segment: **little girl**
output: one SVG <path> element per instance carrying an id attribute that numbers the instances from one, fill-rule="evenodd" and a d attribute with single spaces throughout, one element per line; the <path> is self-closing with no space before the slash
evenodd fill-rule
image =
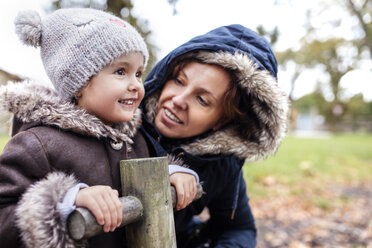
<path id="1" fill-rule="evenodd" d="M 0 242 L 2 247 L 94 247 L 125 247 L 125 234 L 123 228 L 115 229 L 122 221 L 122 207 L 118 197 L 121 190 L 119 167 L 120 160 L 150 156 L 148 146 L 144 137 L 138 129 L 141 125 L 141 113 L 137 108 L 145 94 L 141 78 L 148 59 L 148 53 L 144 40 L 134 28 L 126 22 L 108 13 L 91 9 L 61 9 L 41 20 L 38 13 L 32 11 L 20 12 L 15 21 L 16 31 L 22 41 L 31 46 L 40 47 L 42 61 L 55 90 L 33 83 L 11 84 L 0 89 L 0 102 L 3 108 L 14 113 L 14 123 L 13 136 L 4 149 L 0 157 Z M 106 233 L 78 243 L 70 239 L 66 231 L 65 218 L 77 206 L 89 208 Z M 175 181 L 183 183 L 178 188 L 192 189 L 190 195 L 194 194 L 197 175 L 193 171 L 182 168 L 185 173 L 176 173 L 171 176 L 180 175 L 183 179 Z"/>

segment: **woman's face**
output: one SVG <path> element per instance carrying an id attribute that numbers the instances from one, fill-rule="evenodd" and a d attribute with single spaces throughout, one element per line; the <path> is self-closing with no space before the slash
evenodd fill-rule
<path id="1" fill-rule="evenodd" d="M 158 103 L 158 107 L 155 119 L 155 124 L 162 135 L 171 138 L 186 138 L 198 135 L 210 129 L 217 130 L 222 124 L 220 120 L 222 113 L 222 99 L 224 94 L 227 90 L 231 79 L 229 74 L 224 70 L 218 66 L 199 63 L 197 62 L 191 62 L 184 67 L 175 78 L 166 82 L 159 99 Z"/>

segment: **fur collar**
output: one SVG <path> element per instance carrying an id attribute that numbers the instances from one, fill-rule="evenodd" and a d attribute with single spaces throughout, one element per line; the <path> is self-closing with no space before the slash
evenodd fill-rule
<path id="1" fill-rule="evenodd" d="M 21 121 L 25 123 L 39 122 L 44 125 L 52 126 L 71 131 L 81 134 L 91 136 L 98 138 L 109 138 L 116 141 L 121 140 L 131 144 L 133 143 L 132 139 L 136 133 L 137 129 L 141 126 L 141 112 L 139 109 L 135 112 L 134 119 L 128 122 L 119 123 L 114 128 L 103 123 L 100 119 L 71 103 L 62 100 L 57 94 L 55 90 L 46 86 L 32 82 L 25 81 L 21 83 L 8 83 L 8 85 L 0 87 L 0 107 L 5 110 L 10 112 Z"/>
<path id="2" fill-rule="evenodd" d="M 252 130 L 258 138 L 258 141 L 251 141 L 238 136 L 236 132 L 237 128 L 245 128 L 240 125 L 231 124 L 224 128 L 211 133 L 209 136 L 197 139 L 192 143 L 180 145 L 185 150 L 195 155 L 210 154 L 216 154 L 233 155 L 249 161 L 253 161 L 271 154 L 275 153 L 285 134 L 287 129 L 287 118 L 289 106 L 288 99 L 278 86 L 276 78 L 272 76 L 269 72 L 260 70 L 256 64 L 247 55 L 238 53 L 234 54 L 227 52 L 213 52 L 201 51 L 197 55 L 193 54 L 206 63 L 219 65 L 235 72 L 239 82 L 240 87 L 248 94 L 252 96 L 254 100 L 252 101 L 253 109 L 261 123 L 262 129 Z M 153 123 L 156 112 L 157 106 L 157 101 L 160 95 L 160 90 L 149 96 L 146 101 L 144 110 L 149 121 Z"/>

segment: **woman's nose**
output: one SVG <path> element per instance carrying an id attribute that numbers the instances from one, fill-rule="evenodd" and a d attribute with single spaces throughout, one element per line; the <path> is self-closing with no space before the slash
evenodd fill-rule
<path id="1" fill-rule="evenodd" d="M 187 98 L 186 94 L 182 93 L 180 94 L 179 94 L 173 97 L 172 100 L 175 106 L 179 107 L 181 109 L 185 110 L 187 107 Z"/>

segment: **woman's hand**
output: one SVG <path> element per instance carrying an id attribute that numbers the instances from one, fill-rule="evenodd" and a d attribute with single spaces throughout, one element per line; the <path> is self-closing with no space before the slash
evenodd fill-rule
<path id="1" fill-rule="evenodd" d="M 115 190 L 108 186 L 99 185 L 81 189 L 78 193 L 74 204 L 78 207 L 83 207 L 87 208 L 92 212 L 96 219 L 99 225 L 103 225 L 104 232 L 114 231 L 121 224 L 122 218 L 122 205 L 119 199 L 119 195 L 117 190 Z"/>
<path id="2" fill-rule="evenodd" d="M 196 182 L 195 176 L 187 173 L 176 172 L 178 173 L 175 173 L 170 176 L 170 180 L 171 184 L 175 187 L 177 195 L 177 201 L 176 210 L 180 210 L 184 208 L 192 202 L 195 197 L 197 191 Z"/>

